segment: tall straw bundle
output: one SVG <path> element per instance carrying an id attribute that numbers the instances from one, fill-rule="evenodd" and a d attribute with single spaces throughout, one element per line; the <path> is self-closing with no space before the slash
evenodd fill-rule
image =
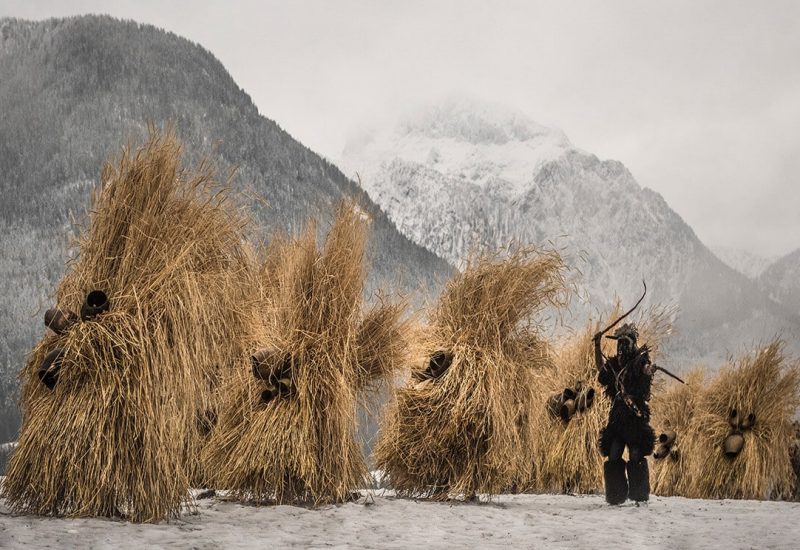
<path id="1" fill-rule="evenodd" d="M 611 405 L 602 392 L 602 388 L 598 382 L 595 362 L 593 336 L 607 321 L 602 319 L 594 323 L 589 323 L 584 329 L 555 348 L 553 364 L 539 373 L 536 382 L 537 391 L 531 410 L 533 433 L 530 452 L 533 475 L 521 479 L 520 487 L 523 491 L 590 493 L 603 491 L 603 458 L 599 449 L 599 433 L 607 422 Z M 637 316 L 635 323 L 640 332 L 639 345 L 648 345 L 653 360 L 663 340 L 671 331 L 671 309 L 652 308 Z M 564 390 L 575 393 L 573 401 L 566 409 L 554 409 L 554 395 L 563 395 Z M 602 343 L 604 353 L 608 356 L 616 352 L 613 342 L 605 339 Z M 608 318 L 615 319 L 620 315 L 620 309 L 618 305 Z"/>
<path id="2" fill-rule="evenodd" d="M 89 225 L 79 238 L 79 257 L 70 263 L 57 291 L 58 320 L 48 313 L 48 325 L 61 334 L 48 333 L 35 348 L 22 372 L 24 420 L 17 449 L 11 458 L 2 492 L 14 510 L 30 513 L 75 516 L 121 516 L 135 522 L 154 521 L 177 516 L 189 496 L 189 478 L 195 466 L 201 431 L 197 416 L 211 406 L 209 392 L 220 369 L 242 354 L 238 336 L 247 325 L 244 294 L 251 272 L 251 256 L 242 239 L 245 222 L 213 185 L 211 168 L 205 162 L 195 174 L 181 169 L 181 149 L 171 131 L 163 136 L 152 128 L 149 141 L 137 150 L 124 149 L 118 163 L 104 166 L 100 187 L 93 196 Z M 92 309 L 95 288 L 107 295 L 111 310 Z M 69 312 L 84 312 L 85 321 L 77 323 Z"/>
<path id="3" fill-rule="evenodd" d="M 217 487 L 229 489 L 234 497 L 244 501 L 289 503 L 310 502 L 314 504 L 344 501 L 367 481 L 368 471 L 355 435 L 357 402 L 361 393 L 382 378 L 390 375 L 405 363 L 409 325 L 403 318 L 403 306 L 383 302 L 365 314 L 361 309 L 365 277 L 364 257 L 368 226 L 354 205 L 343 204 L 321 250 L 316 249 L 316 226 L 313 222 L 295 241 L 280 237 L 272 241 L 262 273 L 265 301 L 258 343 L 269 346 L 254 354 L 253 369 L 236 370 L 222 389 L 219 423 L 203 455 L 207 471 L 216 472 L 213 481 Z"/>
<path id="4" fill-rule="evenodd" d="M 795 479 L 788 451 L 793 436 L 792 421 L 800 401 L 800 364 L 784 357 L 783 342 L 776 340 L 756 352 L 745 355 L 721 371 L 698 400 L 686 442 L 682 447 L 687 459 L 686 469 L 689 475 L 689 496 L 703 498 L 743 498 L 754 499 L 783 498 L 790 495 Z M 735 457 L 736 446 L 743 443 Z M 732 419 L 732 411 L 736 411 L 736 417 Z"/>
<path id="5" fill-rule="evenodd" d="M 430 317 L 430 323 L 422 345 L 427 360 L 424 368 L 413 372 L 410 384 L 396 391 L 396 398 L 384 420 L 374 455 L 376 466 L 383 471 L 390 485 L 401 494 L 446 498 L 448 493 L 470 497 L 478 493 L 496 494 L 509 487 L 525 468 L 527 443 L 531 436 L 528 412 L 534 395 L 533 374 L 550 360 L 548 348 L 541 338 L 533 317 L 547 305 L 561 306 L 565 298 L 564 264 L 557 253 L 532 250 L 515 250 L 504 261 L 494 257 L 483 257 L 470 262 L 463 272 L 450 281 Z"/>
<path id="6" fill-rule="evenodd" d="M 598 448 L 598 439 L 601 428 L 605 425 L 611 405 L 603 396 L 597 380 L 597 371 L 594 361 L 594 346 L 592 337 L 599 328 L 599 323 L 589 325 L 582 331 L 555 349 L 553 365 L 539 374 L 536 385 L 537 389 L 531 412 L 535 434 L 531 441 L 531 463 L 533 467 L 532 475 L 523 479 L 520 488 L 525 491 L 546 492 L 568 492 L 591 493 L 602 489 L 602 467 L 603 459 Z M 561 411 L 552 410 L 550 401 L 555 394 L 561 394 L 566 388 L 575 391 L 577 386 L 578 391 L 592 393 L 592 402 L 581 411 L 573 409 L 574 413 L 568 420 L 557 414 Z M 603 345 L 607 353 L 611 351 L 611 345 L 607 340 Z"/>
<path id="7" fill-rule="evenodd" d="M 665 390 L 655 392 L 651 407 L 653 411 L 652 424 L 658 437 L 666 440 L 662 442 L 657 438 L 651 478 L 652 489 L 655 494 L 663 496 L 687 495 L 689 481 L 686 469 L 689 449 L 684 443 L 688 438 L 695 410 L 704 388 L 704 369 L 695 367 L 684 379 L 687 384 L 671 383 Z M 671 441 L 671 432 L 675 432 L 675 438 Z"/>

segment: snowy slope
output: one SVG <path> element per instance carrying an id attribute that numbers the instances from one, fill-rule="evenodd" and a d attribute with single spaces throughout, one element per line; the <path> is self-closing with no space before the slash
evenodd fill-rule
<path id="1" fill-rule="evenodd" d="M 402 117 L 395 128 L 380 128 L 363 132 L 360 137 L 350 140 L 344 152 L 344 166 L 358 171 L 368 190 L 373 188 L 371 183 L 382 171 L 382 163 L 395 158 L 402 159 L 412 164 L 429 167 L 448 179 L 466 188 L 473 187 L 511 199 L 526 192 L 529 184 L 544 163 L 558 158 L 573 147 L 563 132 L 540 125 L 519 114 L 498 105 L 474 102 L 461 98 L 428 106 L 417 112 Z"/>
<path id="2" fill-rule="evenodd" d="M 721 260 L 727 265 L 751 279 L 754 279 L 761 275 L 768 267 L 778 259 L 777 257 L 771 257 L 761 256 L 742 249 L 720 245 L 710 246 L 711 251 Z"/>
<path id="3" fill-rule="evenodd" d="M 451 100 L 402 119 L 395 127 L 378 133 L 373 139 L 348 144 L 342 159 L 345 170 L 360 172 L 362 185 L 376 202 L 380 204 L 406 236 L 457 266 L 473 247 L 501 248 L 514 238 L 529 243 L 540 243 L 566 236 L 556 244 L 564 244 L 577 257 L 588 252 L 588 263 L 579 266 L 594 298 L 602 298 L 602 306 L 610 303 L 616 291 L 636 290 L 643 275 L 666 295 L 671 295 L 685 283 L 672 275 L 685 275 L 683 252 L 688 248 L 703 248 L 689 227 L 653 192 L 641 189 L 621 163 L 600 160 L 573 147 L 561 131 L 545 128 L 519 114 L 513 115 L 495 106 Z M 667 234 L 662 243 L 652 237 L 653 227 L 661 227 Z M 657 270 L 649 260 L 656 248 L 663 261 Z M 649 244 L 654 248 L 638 260 L 632 253 L 642 252 Z"/>
<path id="4" fill-rule="evenodd" d="M 771 264 L 760 276 L 758 280 L 760 286 L 773 300 L 791 310 L 800 314 L 800 248 Z"/>
<path id="5" fill-rule="evenodd" d="M 573 146 L 561 131 L 540 126 L 519 113 L 466 100 L 450 100 L 403 117 L 398 123 L 367 133 L 349 143 L 340 161 L 346 173 L 360 173 L 362 186 L 408 238 L 458 266 L 473 248 L 501 248 L 512 240 L 541 245 L 554 240 L 580 274 L 579 283 L 590 303 L 572 305 L 578 318 L 611 306 L 617 296 L 631 303 L 640 292 L 642 277 L 648 282 L 650 303 L 677 304 L 683 311 L 677 325 L 679 336 L 672 349 L 685 358 L 718 360 L 744 343 L 782 331 L 794 334 L 800 326 L 800 319 L 776 308 L 753 282 L 720 261 L 656 192 L 641 187 L 620 161 L 602 160 Z"/>
<path id="6" fill-rule="evenodd" d="M 10 548 L 229 548 L 308 548 L 373 549 L 516 548 L 581 549 L 585 548 L 632 549 L 706 549 L 795 548 L 800 536 L 800 503 L 783 502 L 694 500 L 677 497 L 653 497 L 648 505 L 637 507 L 631 504 L 613 507 L 606 505 L 602 496 L 538 495 L 504 495 L 487 504 L 440 503 L 394 498 L 377 493 L 355 503 L 311 509 L 287 506 L 257 507 L 210 500 L 200 501 L 197 515 L 187 515 L 172 524 L 140 525 L 102 519 L 58 519 L 11 515 L 0 500 L 0 546 Z"/>

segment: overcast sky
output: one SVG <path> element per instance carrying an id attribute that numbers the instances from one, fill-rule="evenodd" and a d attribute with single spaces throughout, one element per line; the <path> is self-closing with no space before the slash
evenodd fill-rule
<path id="1" fill-rule="evenodd" d="M 311 148 L 335 160 L 349 135 L 382 114 L 454 93 L 504 104 L 519 109 L 540 123 L 560 127 L 576 146 L 605 158 L 621 160 L 641 184 L 660 192 L 707 244 L 737 247 L 764 255 L 782 255 L 800 246 L 800 2 L 796 1 L 590 1 L 584 2 L 350 1 L 333 0 L 268 2 L 66 1 L 0 0 L 0 14 L 32 19 L 83 13 L 104 13 L 154 24 L 202 44 L 218 57 L 263 113 Z"/>

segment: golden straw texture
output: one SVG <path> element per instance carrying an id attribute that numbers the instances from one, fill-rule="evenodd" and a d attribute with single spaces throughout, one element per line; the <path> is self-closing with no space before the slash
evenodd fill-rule
<path id="1" fill-rule="evenodd" d="M 22 373 L 24 420 L 17 448 L 9 463 L 3 494 L 14 510 L 27 513 L 78 516 L 120 516 L 135 522 L 156 521 L 177 516 L 183 504 L 190 502 L 189 479 L 195 473 L 204 429 L 202 418 L 214 416 L 210 391 L 219 377 L 219 369 L 231 366 L 243 353 L 239 336 L 248 324 L 246 291 L 253 274 L 252 255 L 243 241 L 244 218 L 226 202 L 226 195 L 213 182 L 211 168 L 205 163 L 193 174 L 180 167 L 181 149 L 171 131 L 162 136 L 152 128 L 149 142 L 137 149 L 124 149 L 118 162 L 106 165 L 92 203 L 88 226 L 79 237 L 79 256 L 70 263 L 57 291 L 57 305 L 63 310 L 79 311 L 87 293 L 97 288 L 108 295 L 111 311 L 72 326 L 59 336 L 48 332 L 33 351 Z M 52 391 L 41 382 L 36 373 L 46 355 L 57 347 L 65 350 L 58 380 Z"/>
<path id="2" fill-rule="evenodd" d="M 305 232 L 294 240 L 277 236 L 269 246 L 261 276 L 264 299 L 258 344 L 270 347 L 275 365 L 269 371 L 291 370 L 282 374 L 288 393 L 265 402 L 261 397 L 269 382 L 256 379 L 251 369 L 237 369 L 221 391 L 221 409 L 218 425 L 203 455 L 207 471 L 215 472 L 213 483 L 243 501 L 320 504 L 345 501 L 368 481 L 366 464 L 356 437 L 356 413 L 360 394 L 401 368 L 405 360 L 410 326 L 403 318 L 403 306 L 383 301 L 366 313 L 361 312 L 365 277 L 365 249 L 368 226 L 359 207 L 346 203 L 341 206 L 321 251 L 316 246 L 316 225 L 311 222 Z"/>
<path id="3" fill-rule="evenodd" d="M 587 493 L 601 492 L 603 488 L 603 458 L 599 449 L 599 434 L 607 421 L 611 406 L 598 381 L 594 353 L 593 336 L 611 320 L 616 319 L 622 311 L 618 305 L 607 317 L 588 325 L 580 332 L 555 346 L 553 364 L 539 373 L 536 379 L 537 390 L 531 409 L 533 436 L 531 440 L 531 475 L 521 479 L 519 489 L 530 492 Z M 650 356 L 654 362 L 663 341 L 671 332 L 671 309 L 655 307 L 634 315 L 634 322 L 639 330 L 638 345 L 646 345 L 651 349 Z M 553 395 L 562 393 L 567 387 L 574 391 L 579 387 L 586 391 L 590 388 L 594 390 L 594 399 L 590 407 L 577 412 L 566 422 L 548 410 L 548 402 Z M 603 339 L 603 353 L 607 356 L 615 354 L 615 345 L 609 339 Z"/>
<path id="4" fill-rule="evenodd" d="M 688 496 L 699 498 L 739 498 L 754 499 L 785 498 L 790 496 L 795 480 L 788 450 L 793 437 L 792 421 L 800 401 L 800 364 L 784 355 L 784 345 L 780 340 L 776 340 L 752 352 L 744 354 L 720 372 L 697 400 L 685 445 L 680 446 L 687 461 L 686 468 L 689 477 Z M 731 409 L 735 409 L 743 416 L 754 413 L 756 421 L 750 430 L 743 430 L 744 446 L 736 458 L 727 458 L 723 452 L 723 442 L 732 430 L 728 422 Z"/>
<path id="5" fill-rule="evenodd" d="M 659 459 L 651 458 L 651 485 L 653 493 L 662 496 L 685 496 L 687 492 L 688 478 L 686 470 L 689 448 L 685 443 L 690 432 L 690 428 L 699 397 L 704 390 L 704 372 L 702 368 L 694 368 L 683 378 L 686 384 L 681 384 L 676 381 L 670 381 L 667 387 L 655 392 L 651 404 L 651 408 L 653 412 L 651 424 L 655 431 L 656 437 L 668 430 L 676 432 L 676 439 L 669 449 L 676 451 L 673 456 L 668 455 Z M 657 439 L 656 450 L 660 446 Z"/>
<path id="6" fill-rule="evenodd" d="M 528 466 L 528 441 L 531 436 L 529 414 L 534 393 L 533 376 L 551 360 L 548 348 L 534 319 L 547 306 L 562 306 L 566 300 L 565 267 L 558 253 L 519 248 L 503 258 L 486 256 L 471 260 L 463 272 L 450 281 L 432 313 L 421 345 L 426 364 L 414 371 L 407 385 L 397 390 L 396 397 L 385 417 L 374 454 L 376 466 L 383 471 L 389 484 L 401 494 L 447 498 L 448 494 L 471 497 L 478 493 L 496 494 L 508 488 Z M 439 352 L 449 354 L 453 361 L 439 377 L 426 376 L 427 359 Z"/>

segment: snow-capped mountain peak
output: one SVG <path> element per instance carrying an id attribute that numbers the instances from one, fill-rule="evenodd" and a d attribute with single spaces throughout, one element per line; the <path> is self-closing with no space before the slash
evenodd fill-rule
<path id="1" fill-rule="evenodd" d="M 640 294 L 642 277 L 650 290 L 644 303 L 678 305 L 681 310 L 672 351 L 678 356 L 720 360 L 742 343 L 781 331 L 786 335 L 800 329 L 800 318 L 787 318 L 754 283 L 715 257 L 693 231 L 657 192 L 641 187 L 621 162 L 600 159 L 573 146 L 560 130 L 548 129 L 511 110 L 461 101 L 450 101 L 427 107 L 349 143 L 342 162 L 349 174 L 360 173 L 362 186 L 408 238 L 458 267 L 473 249 L 502 249 L 511 241 L 540 245 L 554 241 L 580 274 L 578 283 L 589 302 L 574 305 L 574 312 L 584 316 L 607 310 L 619 298 L 627 300 Z"/>
<path id="2" fill-rule="evenodd" d="M 407 134 L 417 134 L 432 138 L 450 138 L 475 144 L 493 144 L 502 145 L 512 141 L 526 141 L 545 138 L 558 140 L 569 146 L 567 138 L 560 130 L 546 127 L 535 122 L 522 113 L 497 104 L 462 98 L 451 97 L 440 103 L 430 104 L 403 115 L 398 124 L 398 131 Z"/>
<path id="3" fill-rule="evenodd" d="M 417 166 L 430 168 L 465 187 L 488 188 L 509 198 L 518 197 L 528 190 L 542 165 L 558 158 L 574 148 L 561 130 L 540 125 L 521 113 L 498 105 L 461 98 L 451 98 L 443 102 L 430 105 L 402 115 L 391 125 L 350 140 L 343 153 L 342 166 L 351 174 L 357 172 L 365 183 L 374 179 L 387 159 L 399 159 Z"/>
<path id="4" fill-rule="evenodd" d="M 779 258 L 773 257 L 760 256 L 745 250 L 733 247 L 720 245 L 714 245 L 709 247 L 714 254 L 726 264 L 751 279 L 754 279 L 761 275 L 768 267 Z"/>

